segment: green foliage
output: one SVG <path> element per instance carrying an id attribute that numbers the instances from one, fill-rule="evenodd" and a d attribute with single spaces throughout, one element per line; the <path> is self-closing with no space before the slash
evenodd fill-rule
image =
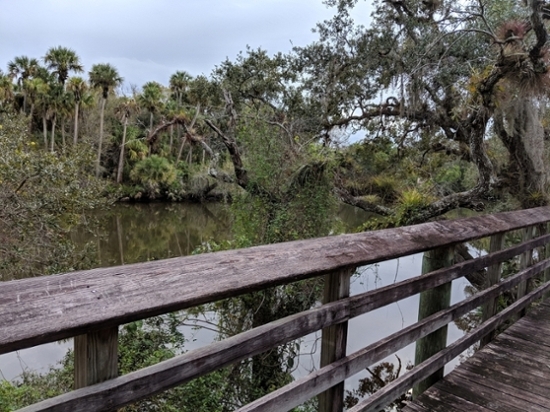
<path id="1" fill-rule="evenodd" d="M 177 169 L 170 163 L 168 159 L 155 155 L 153 155 L 137 162 L 130 174 L 131 180 L 144 188 L 150 198 L 155 198 L 164 190 L 174 183 L 178 176 Z"/>
<path id="2" fill-rule="evenodd" d="M 185 340 L 177 328 L 181 319 L 175 314 L 166 315 L 128 324 L 122 327 L 119 334 L 119 374 L 125 374 L 164 361 L 182 353 Z M 227 374 L 226 370 L 220 370 L 163 393 L 122 408 L 120 412 L 136 412 L 140 411 L 163 412 L 191 412 L 204 411 L 223 412 L 224 408 L 223 397 Z M 26 373 L 16 382 L 0 381 L 0 412 L 8 412 L 28 405 L 72 390 L 74 370 L 74 353 L 70 350 L 60 364 L 60 368 L 52 368 L 47 374 Z"/>
<path id="3" fill-rule="evenodd" d="M 73 248 L 68 235 L 69 228 L 79 221 L 82 213 L 87 210 L 104 206 L 107 199 L 101 197 L 104 187 L 103 183 L 93 177 L 91 170 L 93 156 L 88 147 L 80 146 L 59 155 L 42 151 L 37 148 L 37 143 L 28 135 L 26 118 L 4 114 L 0 119 L 0 202 L 2 206 L 0 213 L 2 224 L 2 241 L 0 245 L 0 280 L 7 280 L 24 276 L 43 274 L 84 267 L 87 262 L 86 258 L 78 254 L 73 254 Z"/>

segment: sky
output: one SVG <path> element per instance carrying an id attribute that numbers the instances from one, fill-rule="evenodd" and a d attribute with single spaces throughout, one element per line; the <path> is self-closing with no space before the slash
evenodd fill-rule
<path id="1" fill-rule="evenodd" d="M 319 0 L 88 0 L 0 0 L 0 69 L 6 71 L 7 63 L 16 56 L 43 57 L 49 48 L 57 46 L 70 47 L 79 55 L 87 73 L 94 63 L 109 63 L 115 66 L 125 81 L 125 87 L 141 86 L 148 81 L 156 81 L 167 86 L 171 74 L 179 70 L 184 70 L 195 76 L 201 74 L 209 75 L 216 65 L 228 58 L 232 60 L 248 45 L 253 48 L 261 47 L 271 54 L 290 51 L 293 46 L 304 46 L 314 41 L 317 35 L 311 32 L 316 23 L 330 18 L 334 12 Z M 370 1 L 361 4 L 356 14 L 357 18 L 368 19 Z"/>

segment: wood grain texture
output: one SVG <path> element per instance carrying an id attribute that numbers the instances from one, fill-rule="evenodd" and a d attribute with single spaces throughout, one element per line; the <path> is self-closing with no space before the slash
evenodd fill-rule
<path id="1" fill-rule="evenodd" d="M 544 224 L 539 225 L 540 229 L 538 234 L 543 235 L 550 233 L 550 223 L 546 223 Z M 544 246 L 542 253 L 543 252 L 542 256 L 546 258 L 550 258 L 550 244 L 546 244 L 545 248 Z M 543 283 L 550 282 L 550 269 L 547 269 L 544 273 L 544 274 L 542 279 Z M 543 295 L 543 300 L 546 300 L 550 298 L 550 293 L 544 296 Z"/>
<path id="2" fill-rule="evenodd" d="M 222 341 L 127 375 L 69 393 L 28 407 L 23 411 L 94 411 L 120 407 L 199 377 L 224 366 L 263 352 L 268 349 L 295 339 L 327 326 L 349 320 L 354 302 L 363 308 L 367 307 L 356 298 L 369 299 L 371 292 L 335 302 L 270 323 Z M 290 409 L 298 405 L 367 367 L 479 306 L 486 300 L 514 287 L 550 266 L 550 259 L 539 263 L 468 299 L 429 317 L 324 368 L 244 407 L 242 411 L 260 410 L 277 412 Z"/>
<path id="3" fill-rule="evenodd" d="M 335 361 L 345 357 L 346 353 L 348 326 L 348 322 L 342 322 L 323 329 L 322 333 L 320 363 L 321 367 L 327 366 Z M 351 276 L 355 269 L 346 269 L 331 274 L 325 275 L 324 294 L 323 302 L 326 304 L 349 297 L 350 291 L 350 282 Z M 344 405 L 344 397 L 345 393 L 344 382 L 341 382 L 319 395 L 319 412 L 342 412 Z"/>
<path id="4" fill-rule="evenodd" d="M 527 251 L 521 255 L 520 264 L 520 269 L 524 269 L 532 264 L 533 258 L 533 251 Z M 535 227 L 528 227 L 523 229 L 523 242 L 528 241 L 533 238 Z M 527 291 L 528 287 L 528 281 L 520 284 L 517 288 L 516 299 L 523 297 Z M 518 314 L 518 318 L 525 316 L 525 311 L 523 311 Z"/>
<path id="5" fill-rule="evenodd" d="M 321 275 L 340 269 L 378 262 L 431 249 L 545 222 L 550 220 L 550 207 L 539 208 L 449 221 L 432 222 L 409 227 L 299 241 L 114 267 L 74 272 L 66 274 L 4 282 L 0 291 L 0 354 L 111 327 L 136 320 L 198 305 L 272 286 Z"/>
<path id="6" fill-rule="evenodd" d="M 74 364 L 75 372 L 74 389 L 77 389 L 114 378 L 118 375 L 118 327 L 115 326 L 108 329 L 92 332 L 88 334 L 75 337 L 74 342 Z"/>
<path id="7" fill-rule="evenodd" d="M 440 410 L 445 410 L 446 404 L 445 395 L 452 394 L 455 398 L 450 407 L 470 411 L 476 411 L 484 408 L 501 412 L 521 411 L 550 412 L 550 348 L 550 326 L 550 307 L 546 301 L 524 317 L 518 321 L 439 382 L 402 411 L 405 412 L 414 412 L 416 403 L 423 408 L 435 396 L 441 399 Z M 543 290 L 542 296 L 548 292 Z"/>
<path id="8" fill-rule="evenodd" d="M 431 289 L 424 291 L 420 294 L 418 317 L 418 321 L 449 307 L 451 299 L 451 282 L 450 282 Z M 446 347 L 447 341 L 447 324 L 445 326 L 420 339 L 416 342 L 415 353 L 415 365 L 418 365 L 438 352 Z M 455 248 L 451 247 L 434 249 L 424 253 L 422 267 L 423 275 L 438 269 L 451 266 L 453 262 Z M 444 373 L 444 368 L 442 368 L 413 387 L 413 399 L 442 378 Z"/>
<path id="9" fill-rule="evenodd" d="M 482 324 L 474 330 L 450 345 L 445 349 L 404 375 L 390 383 L 367 399 L 359 403 L 347 412 L 373 412 L 378 411 L 417 382 L 422 380 L 457 356 L 492 330 L 493 330 L 524 309 L 539 298 L 550 289 L 550 284 L 546 284 L 527 294 L 522 298 L 518 300 L 495 316 Z"/>
<path id="10" fill-rule="evenodd" d="M 339 323 L 349 319 L 352 302 L 357 297 L 352 297 L 282 319 L 177 357 L 145 369 L 33 405 L 23 411 L 94 411 L 123 406 L 206 374 L 211 371 L 262 352 L 273 346 L 279 345 L 332 324 Z M 485 291 L 367 347 L 277 391 L 243 408 L 242 411 L 256 410 L 275 411 L 287 410 L 324 391 L 339 382 L 400 349 L 481 305 L 483 301 L 515 286 L 519 283 L 550 266 L 550 260 L 541 262 Z M 368 298 L 371 292 L 363 294 L 363 298 Z"/>
<path id="11" fill-rule="evenodd" d="M 486 281 L 488 287 L 498 283 L 501 279 L 502 263 L 501 262 L 488 266 Z M 482 308 L 482 321 L 485 321 L 496 314 L 497 306 L 497 298 L 493 299 L 489 299 Z M 504 248 L 505 234 L 492 235 L 490 241 L 490 253 L 496 252 Z M 484 337 L 481 341 L 481 346 L 484 346 L 494 339 L 495 333 L 494 331 Z"/>
<path id="12" fill-rule="evenodd" d="M 297 406 L 338 382 L 381 360 L 418 339 L 438 329 L 481 305 L 485 301 L 494 297 L 543 271 L 550 266 L 550 259 L 539 263 L 517 274 L 482 292 L 429 317 L 360 350 L 338 361 L 261 398 L 240 409 L 239 412 L 250 412 L 254 411 L 271 412 L 285 411 Z"/>

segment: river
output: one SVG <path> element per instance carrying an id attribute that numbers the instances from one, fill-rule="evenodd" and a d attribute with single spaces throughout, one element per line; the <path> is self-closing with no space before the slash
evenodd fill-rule
<path id="1" fill-rule="evenodd" d="M 95 266 L 109 266 L 188 255 L 204 242 L 211 241 L 219 242 L 230 239 L 231 234 L 230 213 L 227 206 L 222 204 L 208 204 L 204 205 L 151 203 L 147 204 L 119 204 L 109 211 L 94 214 L 88 218 L 94 223 L 75 230 L 71 235 L 74 242 L 82 248 L 91 243 L 95 246 Z M 409 298 L 350 320 L 347 352 L 352 353 L 417 321 L 418 307 L 418 295 Z M 350 294 L 354 295 L 410 278 L 421 274 L 422 254 L 410 256 L 360 268 L 352 279 Z M 25 370 L 44 372 L 61 360 L 72 342 L 65 341 L 58 343 L 52 343 L 0 356 L 0 378 L 13 380 Z M 303 340 L 294 376 L 300 377 L 317 368 L 319 360 L 320 333 L 306 336 Z M 352 207 L 342 206 L 339 213 L 340 227 L 342 231 L 352 231 L 368 218 L 368 214 Z M 215 333 L 209 330 L 184 327 L 183 331 L 187 339 L 186 348 L 191 349 L 206 345 L 215 339 Z M 464 289 L 468 282 L 462 278 L 453 282 L 452 293 L 453 303 L 464 299 Z M 414 344 L 398 352 L 404 366 L 414 360 Z M 464 334 L 452 323 L 448 332 L 448 341 L 453 342 Z M 361 373 L 346 381 L 346 389 L 357 387 L 357 381 L 367 373 Z M 393 355 L 387 360 L 395 363 L 396 359 Z"/>

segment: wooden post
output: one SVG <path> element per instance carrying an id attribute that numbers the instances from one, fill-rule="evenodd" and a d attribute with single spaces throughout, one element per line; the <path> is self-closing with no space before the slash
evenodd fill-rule
<path id="1" fill-rule="evenodd" d="M 346 356 L 348 321 L 322 329 L 322 335 L 320 365 L 322 367 L 326 366 Z M 329 303 L 344 298 L 349 297 L 350 289 L 350 278 L 355 269 L 348 268 L 325 276 L 324 293 L 323 303 Z M 344 381 L 319 395 L 319 412 L 339 412 L 343 411 L 344 403 Z"/>
<path id="2" fill-rule="evenodd" d="M 549 223 L 545 223 L 545 224 L 540 225 L 539 233 L 540 235 L 544 235 L 550 233 Z M 549 259 L 550 257 L 550 243 L 547 243 L 543 249 L 542 247 L 542 255 L 545 259 Z M 542 282 L 546 283 L 550 281 L 550 269 L 546 269 L 543 273 Z M 550 292 L 548 292 L 543 295 L 542 299 L 543 301 L 549 298 L 550 298 Z"/>
<path id="3" fill-rule="evenodd" d="M 118 376 L 118 326 L 98 331 L 75 337 L 74 342 L 75 381 L 74 388 L 78 389 L 114 378 Z"/>
<path id="4" fill-rule="evenodd" d="M 433 314 L 450 306 L 451 292 L 451 282 L 432 289 L 420 293 L 419 313 L 418 317 L 419 321 Z M 447 339 L 447 325 L 421 339 L 416 342 L 415 359 L 416 366 L 421 363 L 446 347 Z M 424 253 L 422 268 L 422 274 L 426 274 L 441 268 L 451 266 L 454 260 L 454 247 L 447 247 L 430 250 Z M 444 368 L 441 368 L 433 374 L 423 381 L 414 386 L 413 391 L 413 397 L 415 398 L 443 377 Z"/>
<path id="5" fill-rule="evenodd" d="M 526 269 L 528 267 L 532 265 L 532 249 L 522 254 L 520 260 L 520 270 Z M 516 300 L 522 298 L 527 292 L 527 288 L 528 282 L 523 280 L 517 287 L 517 291 Z M 523 230 L 523 242 L 533 239 L 533 233 L 534 227 L 528 227 Z M 517 317 L 515 318 L 516 320 L 522 317 L 526 314 L 526 309 L 520 311 Z"/>
<path id="6" fill-rule="evenodd" d="M 502 262 L 489 266 L 487 270 L 486 289 L 498 283 L 501 278 Z M 494 316 L 497 312 L 497 307 L 498 297 L 489 300 L 482 306 L 482 322 L 483 322 Z M 490 244 L 489 253 L 494 253 L 504 248 L 505 233 L 490 236 Z M 493 340 L 497 331 L 493 331 L 481 339 L 481 347 L 485 346 L 488 343 Z"/>

